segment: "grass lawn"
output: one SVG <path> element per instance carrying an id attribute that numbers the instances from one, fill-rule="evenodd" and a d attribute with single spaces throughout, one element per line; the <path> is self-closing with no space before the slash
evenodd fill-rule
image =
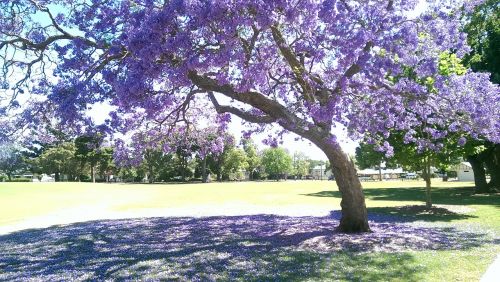
<path id="1" fill-rule="evenodd" d="M 383 280 L 408 281 L 477 281 L 500 250 L 500 195 L 471 195 L 473 183 L 434 182 L 433 199 L 438 208 L 430 212 L 415 206 L 424 204 L 424 183 L 416 181 L 392 182 L 364 182 L 365 194 L 374 232 L 370 235 L 348 236 L 331 232 L 338 214 L 329 215 L 330 210 L 340 210 L 340 196 L 333 181 L 287 181 L 283 182 L 255 182 L 165 185 L 161 184 L 21 183 L 0 183 L 0 229 L 15 226 L 20 228 L 37 227 L 40 222 L 59 223 L 93 220 L 89 222 L 55 226 L 42 229 L 21 230 L 0 237 L 0 279 L 23 279 L 23 275 L 34 276 L 47 280 L 68 279 L 94 279 L 136 277 L 153 279 L 163 278 L 221 280 L 342 280 L 366 281 Z M 159 218 L 127 220 L 123 217 L 163 216 Z"/>

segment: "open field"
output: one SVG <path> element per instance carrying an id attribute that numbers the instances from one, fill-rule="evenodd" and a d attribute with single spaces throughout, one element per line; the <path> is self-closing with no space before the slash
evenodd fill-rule
<path id="1" fill-rule="evenodd" d="M 362 235 L 347 235 L 333 232 L 339 216 L 340 196 L 333 181 L 287 181 L 195 184 L 101 184 L 79 183 L 0 183 L 0 233 L 12 233 L 0 236 L 0 280 L 36 276 L 48 280 L 60 279 L 149 278 L 177 278 L 181 280 L 205 279 L 282 280 L 328 280 L 477 281 L 500 250 L 500 195 L 472 195 L 472 183 L 444 182 L 434 181 L 433 198 L 438 207 L 430 212 L 414 206 L 424 204 L 423 181 L 364 182 L 373 233 Z"/>

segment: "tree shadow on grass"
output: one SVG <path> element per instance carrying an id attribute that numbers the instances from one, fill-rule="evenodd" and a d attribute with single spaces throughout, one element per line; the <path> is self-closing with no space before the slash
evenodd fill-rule
<path id="1" fill-rule="evenodd" d="M 430 210 L 423 205 L 405 205 L 407 206 L 383 207 L 374 207 L 368 208 L 368 212 L 371 218 L 378 221 L 399 222 L 412 222 L 417 221 L 438 222 L 449 222 L 459 220 L 464 220 L 472 218 L 477 218 L 477 216 L 459 212 L 455 212 L 449 208 L 433 206 Z"/>
<path id="2" fill-rule="evenodd" d="M 500 207 L 500 195 L 496 194 L 486 195 L 473 195 L 473 188 L 468 187 L 440 188 L 432 187 L 432 200 L 434 204 L 455 205 L 488 205 Z M 375 188 L 365 189 L 364 192 L 366 198 L 371 200 L 392 201 L 420 201 L 425 202 L 425 187 L 404 187 L 402 188 Z M 341 198 L 339 191 L 322 191 L 316 193 L 302 194 L 306 196 L 323 197 L 330 197 Z"/>
<path id="3" fill-rule="evenodd" d="M 464 250 L 488 244 L 499 244 L 486 234 L 462 231 L 451 228 L 428 228 L 390 222 L 371 222 L 373 233 L 355 234 L 348 235 L 335 232 L 334 227 L 339 223 L 335 217 L 290 217 L 270 215 L 193 218 L 154 218 L 96 221 L 32 230 L 21 231 L 0 237 L 0 280 L 15 280 L 38 279 L 48 281 L 71 280 L 135 279 L 170 280 L 302 280 L 306 279 L 351 280 L 372 280 L 396 278 L 415 281 L 424 271 L 408 250 Z"/>

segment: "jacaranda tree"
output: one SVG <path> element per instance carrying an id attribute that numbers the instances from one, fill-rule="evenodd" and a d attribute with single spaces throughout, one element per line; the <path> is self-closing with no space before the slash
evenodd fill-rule
<path id="1" fill-rule="evenodd" d="M 253 131 L 263 130 L 276 123 L 285 131 L 293 132 L 317 145 L 329 158 L 342 198 L 342 216 L 339 229 L 346 232 L 369 231 L 363 192 L 353 163 L 341 149 L 332 128 L 345 126 L 353 139 L 368 134 L 390 135 L 390 129 L 405 130 L 411 135 L 415 128 L 425 130 L 426 124 L 440 125 L 421 138 L 420 145 L 433 144 L 432 139 L 447 133 L 449 128 L 496 142 L 500 142 L 499 89 L 488 81 L 488 75 L 471 73 L 460 76 L 442 76 L 437 73 L 437 58 L 444 52 L 452 52 L 459 58 L 469 51 L 461 27 L 463 14 L 471 11 L 476 1 L 445 0 L 428 1 L 428 10 L 417 16 L 412 15 L 418 0 L 275 0 L 222 0 L 218 1 L 184 0 L 89 1 L 59 0 L 13 0 L 0 3 L 0 48 L 3 62 L 4 86 L 8 87 L 12 107 L 23 106 L 16 99 L 22 92 L 46 95 L 46 104 L 52 104 L 62 123 L 78 121 L 92 103 L 107 102 L 116 108 L 109 123 L 112 128 L 126 128 L 119 117 L 134 112 L 146 113 L 147 118 L 160 121 L 169 116 L 179 121 L 192 104 L 209 99 L 219 113 L 228 113 L 238 116 L 249 123 Z M 409 67 L 420 77 L 433 77 L 435 91 L 429 92 L 427 88 L 405 77 L 395 80 Z M 390 154 L 391 147 L 387 145 L 385 149 Z"/>

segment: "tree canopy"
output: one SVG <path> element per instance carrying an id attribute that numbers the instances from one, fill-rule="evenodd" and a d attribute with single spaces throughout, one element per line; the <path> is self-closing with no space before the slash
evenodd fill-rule
<path id="1" fill-rule="evenodd" d="M 236 115 L 249 123 L 249 132 L 264 131 L 271 123 L 309 140 L 323 150 L 329 159 L 343 198 L 342 206 L 343 212 L 340 229 L 344 231 L 369 231 L 363 193 L 353 165 L 342 151 L 332 129 L 340 125 L 346 127 L 352 139 L 370 134 L 387 138 L 393 129 L 404 130 L 422 146 L 434 146 L 433 140 L 457 131 L 475 137 L 480 136 L 493 142 L 500 142 L 499 88 L 488 81 L 488 75 L 468 71 L 463 75 L 440 75 L 438 68 L 438 58 L 445 52 L 451 52 L 459 58 L 469 51 L 461 26 L 463 14 L 471 11 L 477 1 L 428 1 L 428 10 L 415 17 L 410 14 L 419 1 L 386 0 L 352 1 L 329 0 L 235 1 L 158 1 L 150 0 L 128 1 L 90 1 L 84 4 L 67 0 L 45 1 L 13 0 L 0 3 L 0 50 L 3 54 L 3 85 L 11 103 L 0 111 L 25 111 L 13 121 L 0 120 L 6 130 L 22 125 L 46 122 L 48 109 L 60 123 L 83 127 L 90 122 L 86 114 L 88 108 L 97 103 L 109 103 L 114 109 L 105 129 L 126 132 L 139 120 L 152 120 L 159 126 L 186 121 L 186 115 L 193 107 L 209 101 L 218 113 Z M 34 99 L 27 105 L 21 105 L 18 97 L 27 92 L 36 95 L 46 95 L 45 99 Z M 429 77 L 433 79 L 432 90 L 418 82 Z M 417 79 L 403 75 L 409 68 Z M 230 116 L 221 114 L 219 122 L 226 122 Z M 390 153 L 391 145 L 384 142 L 384 149 Z M 276 136 L 270 136 L 269 143 L 276 144 Z M 11 76 L 11 72 L 19 70 L 21 75 Z M 416 129 L 429 132 L 419 136 Z"/>

